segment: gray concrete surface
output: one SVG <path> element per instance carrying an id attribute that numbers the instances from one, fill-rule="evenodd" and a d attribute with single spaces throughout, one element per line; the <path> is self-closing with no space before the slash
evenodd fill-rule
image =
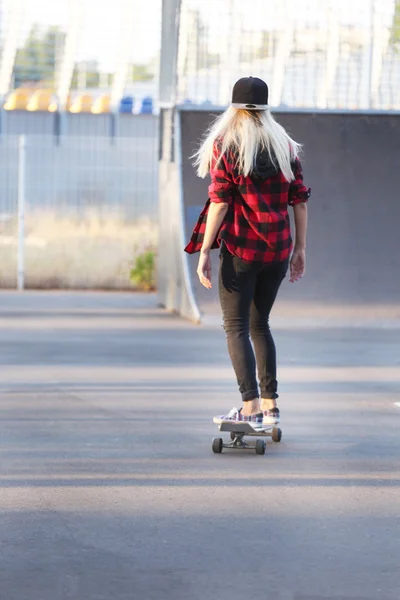
<path id="1" fill-rule="evenodd" d="M 210 417 L 238 403 L 236 386 L 226 353 L 224 335 L 220 327 L 197 327 L 158 310 L 155 297 L 128 294 L 1 292 L 0 297 L 0 437 L 1 441 L 0 548 L 0 598 L 7 600 L 122 600 L 129 599 L 162 600 L 230 600 L 252 597 L 286 600 L 398 600 L 400 585 L 400 471 L 399 403 L 400 355 L 398 331 L 387 328 L 276 328 L 284 438 L 279 446 L 269 442 L 266 455 L 227 452 L 217 456 L 211 453 L 211 439 L 216 433 Z"/>

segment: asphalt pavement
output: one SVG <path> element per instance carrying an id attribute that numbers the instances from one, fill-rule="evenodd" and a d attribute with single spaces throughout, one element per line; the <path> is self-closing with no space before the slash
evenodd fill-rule
<path id="1" fill-rule="evenodd" d="M 265 457 L 252 452 L 228 451 L 213 455 L 210 440 L 218 434 L 211 417 L 241 403 L 226 350 L 223 329 L 218 325 L 195 326 L 157 308 L 155 296 L 123 293 L 0 292 L 0 539 L 0 600 L 236 600 L 247 596 L 280 600 L 399 600 L 400 594 L 400 404 L 400 345 L 398 328 L 372 326 L 343 327 L 277 326 L 274 332 L 278 350 L 283 439 L 279 445 L 268 441 Z"/>

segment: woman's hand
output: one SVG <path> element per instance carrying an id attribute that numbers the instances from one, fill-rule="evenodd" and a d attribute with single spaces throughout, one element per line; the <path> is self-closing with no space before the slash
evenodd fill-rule
<path id="1" fill-rule="evenodd" d="M 201 250 L 199 260 L 197 271 L 198 276 L 200 281 L 202 285 L 208 289 L 212 289 L 211 278 L 211 261 L 209 251 L 205 251 Z"/>
<path id="2" fill-rule="evenodd" d="M 305 272 L 305 266 L 306 262 L 305 249 L 297 249 L 295 248 L 290 261 L 290 282 L 295 282 L 302 278 Z"/>

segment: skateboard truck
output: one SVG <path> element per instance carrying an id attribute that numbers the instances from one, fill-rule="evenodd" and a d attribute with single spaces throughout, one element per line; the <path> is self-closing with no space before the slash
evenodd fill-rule
<path id="1" fill-rule="evenodd" d="M 264 456 L 266 448 L 266 444 L 264 440 L 258 438 L 254 443 L 250 443 L 242 439 L 246 436 L 261 437 L 271 437 L 274 442 L 281 442 L 282 432 L 278 427 L 271 426 L 267 429 L 256 430 L 248 423 L 230 422 L 224 422 L 219 425 L 219 430 L 222 432 L 230 432 L 230 442 L 226 443 L 222 438 L 214 438 L 212 442 L 212 449 L 214 453 L 221 453 L 224 448 L 255 450 L 256 453 Z"/>

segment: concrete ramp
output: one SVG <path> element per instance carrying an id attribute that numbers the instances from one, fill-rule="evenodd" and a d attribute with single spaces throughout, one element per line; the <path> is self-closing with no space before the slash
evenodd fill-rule
<path id="1" fill-rule="evenodd" d="M 294 285 L 284 281 L 275 310 L 277 316 L 302 315 L 312 319 L 315 315 L 345 317 L 351 320 L 363 316 L 396 318 L 400 317 L 400 200 L 399 187 L 400 115 L 387 113 L 377 114 L 310 112 L 275 112 L 274 116 L 304 148 L 303 162 L 305 183 L 313 189 L 309 204 L 309 224 L 306 277 Z M 182 197 L 185 226 L 185 239 L 188 240 L 193 226 L 206 199 L 209 180 L 201 180 L 196 176 L 190 159 L 203 134 L 218 111 L 180 110 L 178 114 L 182 165 Z M 213 251 L 213 291 L 206 291 L 198 282 L 196 271 L 198 255 L 189 257 L 189 271 L 195 299 L 203 319 L 219 314 L 216 280 L 218 264 L 218 251 Z"/>

